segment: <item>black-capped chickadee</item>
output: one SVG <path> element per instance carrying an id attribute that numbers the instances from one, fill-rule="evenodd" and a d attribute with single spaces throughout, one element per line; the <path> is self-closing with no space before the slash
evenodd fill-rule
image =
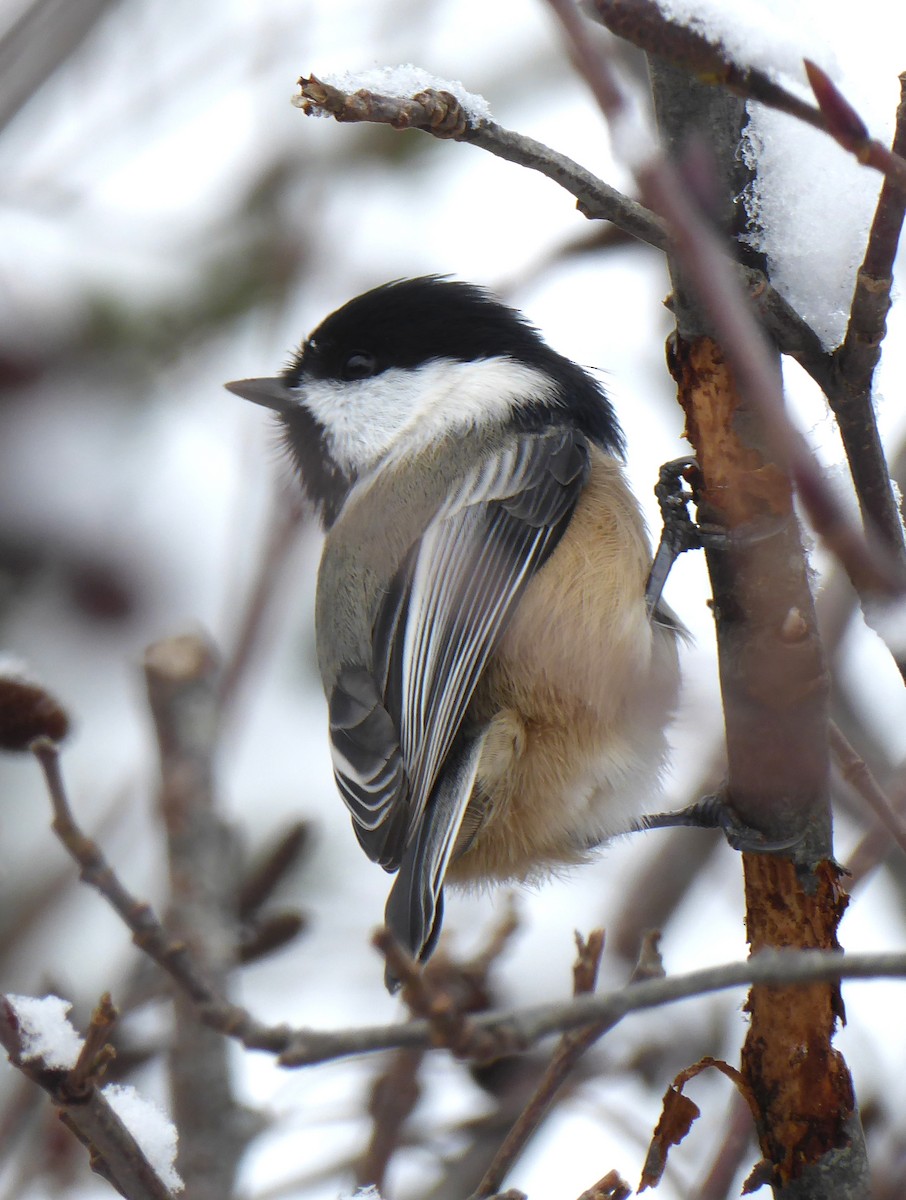
<path id="1" fill-rule="evenodd" d="M 433 276 L 389 283 L 357 297 L 329 316 L 306 341 L 281 376 L 226 384 L 232 392 L 277 411 L 307 492 L 327 531 L 318 580 L 316 616 L 319 665 L 329 706 L 330 741 L 336 781 L 366 855 L 397 875 L 385 910 L 389 928 L 416 959 L 427 960 L 440 932 L 445 882 L 526 880 L 587 858 L 592 847 L 633 826 L 657 795 L 668 721 L 678 689 L 676 620 L 663 608 L 649 618 L 644 596 L 650 556 L 643 518 L 622 472 L 622 430 L 598 381 L 549 347 L 521 315 L 478 287 Z"/>

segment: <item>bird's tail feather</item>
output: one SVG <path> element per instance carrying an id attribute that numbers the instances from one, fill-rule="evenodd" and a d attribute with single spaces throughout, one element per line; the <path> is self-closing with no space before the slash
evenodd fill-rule
<path id="1" fill-rule="evenodd" d="M 415 960 L 425 962 L 434 950 L 441 930 L 443 911 L 443 880 L 473 788 L 483 741 L 481 737 L 462 738 L 452 749 L 443 772 L 427 804 L 419 826 L 403 855 L 398 874 L 389 895 L 385 911 L 385 921 L 391 932 Z M 395 991 L 400 983 L 388 972 L 385 978 L 389 990 Z"/>

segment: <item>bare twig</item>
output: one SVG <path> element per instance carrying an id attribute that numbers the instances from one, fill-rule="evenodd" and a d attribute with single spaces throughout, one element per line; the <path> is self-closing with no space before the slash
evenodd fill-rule
<path id="1" fill-rule="evenodd" d="M 579 1196 L 577 1200 L 629 1200 L 633 1190 L 629 1184 L 621 1178 L 616 1170 L 612 1170 Z"/>
<path id="2" fill-rule="evenodd" d="M 695 1190 L 696 1200 L 726 1200 L 730 1196 L 733 1183 L 754 1140 L 752 1113 L 748 1102 L 737 1092 L 730 1102 L 722 1141 L 701 1184 Z"/>
<path id="3" fill-rule="evenodd" d="M 237 956 L 239 963 L 246 964 L 270 954 L 294 941 L 308 926 L 307 916 L 296 909 L 287 908 L 270 911 L 260 911 L 303 855 L 310 841 L 311 827 L 308 821 L 296 821 L 280 831 L 258 860 L 249 867 L 239 885 L 236 900 L 236 911 L 239 921 Z"/>
<path id="4" fill-rule="evenodd" d="M 88 1150 L 92 1168 L 129 1200 L 170 1200 L 172 1194 L 148 1161 L 133 1136 L 92 1081 L 82 1063 L 71 1070 L 48 1067 L 41 1057 L 24 1057 L 15 1011 L 4 998 L 0 1000 L 0 1040 L 14 1066 L 49 1095 L 60 1112 L 61 1118 Z"/>
<path id="5" fill-rule="evenodd" d="M 576 1062 L 598 1036 L 598 1025 L 562 1036 L 550 1062 L 531 1097 L 499 1148 L 474 1194 L 473 1200 L 482 1200 L 497 1192 L 506 1176 L 532 1136 L 543 1121 Z M 577 958 L 574 967 L 574 996 L 587 995 L 594 991 L 604 945 L 604 930 L 593 930 L 587 941 L 576 933 Z"/>
<path id="6" fill-rule="evenodd" d="M 661 249 L 666 249 L 667 239 L 663 224 L 658 217 L 598 178 L 568 157 L 533 139 L 506 129 L 490 121 L 471 122 L 455 98 L 448 92 L 427 89 L 409 98 L 394 98 L 363 90 L 348 94 L 311 76 L 299 79 L 300 95 L 293 98 L 293 103 L 307 113 L 325 112 L 341 122 L 367 122 L 388 124 L 397 129 L 416 128 L 440 137 L 473 144 L 506 160 L 539 172 L 554 181 L 575 197 L 579 211 L 591 218 L 609 220 L 635 238 Z"/>
<path id="7" fill-rule="evenodd" d="M 368 1114 L 372 1121 L 372 1133 L 365 1151 L 354 1167 L 357 1187 L 373 1186 L 382 1192 L 387 1168 L 391 1158 L 399 1146 L 405 1124 L 422 1094 L 417 1074 L 424 1058 L 424 1049 L 397 1050 L 373 1084 L 368 1103 Z"/>
<path id="8" fill-rule="evenodd" d="M 859 162 L 883 174 L 887 183 L 902 195 L 906 190 L 906 160 L 879 141 L 871 137 L 863 120 L 826 73 L 815 63 L 805 58 L 805 70 L 825 123 L 825 130 L 842 148 L 856 157 Z"/>
<path id="9" fill-rule="evenodd" d="M 902 559 L 906 552 L 899 508 L 894 493 L 872 403 L 872 383 L 886 329 L 886 319 L 891 303 L 893 267 L 906 210 L 906 197 L 885 180 L 879 195 L 863 261 L 857 276 L 844 343 L 834 353 L 834 366 L 838 384 L 827 393 L 840 430 L 864 518 L 875 527 L 893 553 Z M 900 75 L 901 94 L 892 149 L 899 155 L 906 154 L 906 75 Z"/>
<path id="10" fill-rule="evenodd" d="M 87 1092 L 104 1073 L 107 1065 L 115 1056 L 115 1051 L 107 1041 L 118 1015 L 109 993 L 105 993 L 94 1010 L 83 1044 L 76 1063 L 69 1073 L 68 1083 L 74 1094 L 83 1091 Z"/>
<path id="11" fill-rule="evenodd" d="M 849 855 L 846 866 L 850 876 L 850 887 L 853 891 L 867 875 L 890 855 L 893 845 L 889 832 L 880 820 L 876 820 L 872 828 L 868 829 Z M 902 769 L 888 786 L 886 794 L 890 797 L 892 809 L 901 821 L 906 820 L 906 778 Z"/>
<path id="12" fill-rule="evenodd" d="M 399 981 L 403 1000 L 415 1015 L 424 1019 L 432 1031 L 432 1044 L 450 1048 L 456 1056 L 481 1061 L 491 1061 L 500 1055 L 500 1048 L 475 1025 L 468 1011 L 467 998 L 445 978 L 446 972 L 420 966 L 406 952 L 387 928 L 377 929 L 371 942 L 386 961 L 389 976 Z"/>
<path id="13" fill-rule="evenodd" d="M 69 60 L 114 6 L 111 0 L 89 0 L 79 5 L 66 4 L 64 0 L 33 0 L 29 4 L 20 6 L 4 29 L 0 47 L 0 71 L 5 81 L 4 92 L 0 106 L 0 130 L 4 129 L 35 92 Z"/>
<path id="14" fill-rule="evenodd" d="M 301 490 L 283 489 L 275 496 L 273 511 L 252 588 L 239 621 L 234 643 L 225 660 L 218 684 L 219 720 L 226 720 L 235 707 L 242 684 L 264 635 L 277 591 L 305 521 L 306 509 Z"/>
<path id="15" fill-rule="evenodd" d="M 277 1053 L 288 1043 L 290 1031 L 287 1027 L 269 1027 L 257 1022 L 246 1010 L 225 1001 L 200 970 L 183 942 L 176 940 L 163 926 L 148 903 L 135 897 L 126 889 L 96 843 L 86 835 L 75 821 L 64 786 L 57 747 L 47 739 L 38 739 L 31 748 L 44 773 L 54 813 L 52 828 L 64 847 L 80 868 L 80 879 L 99 892 L 131 931 L 136 945 L 168 974 L 191 999 L 201 1020 L 212 1027 L 241 1041 L 250 1049 L 265 1049 Z"/>
<path id="16" fill-rule="evenodd" d="M 643 937 L 649 929 L 662 928 L 676 910 L 686 894 L 721 849 L 722 839 L 718 837 L 703 837 L 700 832 L 687 829 L 665 829 L 655 839 L 649 856 L 639 860 L 632 880 L 626 889 L 621 906 L 608 915 L 608 948 L 628 961 L 636 961 Z M 703 770 L 687 793 L 691 800 L 717 793 L 726 777 L 726 752 L 721 735 L 716 731 L 707 734 L 707 742 L 701 746 L 700 756 L 704 764 Z"/>
<path id="17" fill-rule="evenodd" d="M 8 1170 L 8 1180 L 0 1193 L 0 1200 L 15 1200 L 26 1191 L 25 1185 L 19 1187 L 15 1172 L 9 1170 L 16 1154 L 20 1157 L 19 1171 L 27 1172 L 35 1157 L 25 1148 L 35 1135 L 35 1118 L 39 1109 L 43 1110 L 43 1097 L 26 1076 L 20 1076 L 17 1085 L 8 1088 L 0 1115 L 0 1159 Z"/>
<path id="18" fill-rule="evenodd" d="M 68 713 L 57 699 L 38 683 L 5 672 L 0 674 L 0 751 L 15 752 L 27 751 L 31 742 L 39 737 L 47 737 L 56 742 L 63 741 L 68 731 L 70 722 Z"/>
<path id="19" fill-rule="evenodd" d="M 452 955 L 445 939 L 425 969 L 418 968 L 408 957 L 396 958 L 388 945 L 386 930 L 375 941 L 389 963 L 392 957 L 394 972 L 404 984 L 404 996 L 413 1007 L 437 1026 L 439 1035 L 457 1051 L 469 1053 L 467 1014 L 487 1011 L 492 1005 L 491 971 L 519 926 L 516 906 L 511 895 L 499 922 L 492 928 L 484 946 L 471 958 L 463 961 Z M 419 1073 L 425 1049 L 402 1049 L 393 1054 L 372 1088 L 368 1109 L 374 1125 L 368 1147 L 355 1169 L 358 1185 L 374 1184 L 381 1191 L 388 1162 L 402 1141 L 405 1124 L 420 1095 Z M 457 1181 L 469 1176 L 468 1153 L 457 1156 L 457 1171 L 452 1179 L 447 1175 L 442 1182 L 451 1196 L 462 1197 L 472 1186 L 457 1186 Z M 497 1097 L 495 1065 L 486 1066 L 481 1073 L 481 1085 Z M 481 1151 L 483 1121 L 467 1123 L 473 1150 Z M 496 1145 L 497 1113 L 490 1120 Z M 512 1070 L 503 1069 L 504 1079 L 512 1079 Z"/>
<path id="20" fill-rule="evenodd" d="M 80 868 L 81 879 L 99 891 L 133 933 L 134 941 L 192 997 L 201 1020 L 251 1049 L 267 1051 L 278 1056 L 282 1066 L 296 1067 L 394 1048 L 436 1045 L 436 1029 L 426 1020 L 336 1032 L 263 1025 L 242 1008 L 224 1001 L 201 975 L 184 945 L 173 941 L 148 905 L 129 894 L 95 843 L 84 834 L 74 820 L 63 785 L 56 745 L 45 740 L 36 742 L 32 749 L 45 774 L 54 810 L 54 831 Z M 580 998 L 557 1004 L 471 1015 L 470 1024 L 494 1043 L 499 1054 L 522 1051 L 544 1038 L 601 1021 L 611 1027 L 631 1013 L 711 992 L 753 985 L 801 985 L 830 980 L 884 978 L 906 978 L 906 954 L 847 955 L 837 952 L 763 951 L 748 961 L 640 982 L 615 992 Z"/>
<path id="21" fill-rule="evenodd" d="M 764 950 L 743 962 L 640 982 L 614 992 L 582 997 L 556 1004 L 472 1015 L 472 1025 L 497 1044 L 499 1054 L 520 1052 L 551 1035 L 571 1031 L 597 1022 L 606 1023 L 608 1031 L 630 1013 L 737 986 L 792 986 L 854 978 L 906 978 L 906 954 L 845 955 L 834 951 L 802 951 Z M 293 1034 L 280 1058 L 281 1065 L 296 1067 L 395 1047 L 436 1044 L 432 1025 L 423 1019 L 402 1024 L 339 1031 L 300 1030 Z"/>
<path id="22" fill-rule="evenodd" d="M 843 778 L 856 792 L 877 818 L 902 851 L 906 854 L 906 825 L 875 778 L 867 764 L 856 752 L 837 725 L 832 723 L 830 727 L 830 741 L 832 753 Z"/>
<path id="23" fill-rule="evenodd" d="M 311 824 L 305 820 L 292 823 L 282 831 L 264 853 L 262 858 L 248 870 L 238 889 L 237 902 L 239 916 L 244 919 L 254 916 L 270 898 L 302 856 L 309 844 L 311 836 Z"/>

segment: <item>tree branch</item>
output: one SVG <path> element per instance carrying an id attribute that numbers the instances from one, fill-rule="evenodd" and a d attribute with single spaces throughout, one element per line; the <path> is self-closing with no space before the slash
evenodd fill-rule
<path id="1" fill-rule="evenodd" d="M 196 1004 L 200 1020 L 251 1049 L 274 1053 L 283 1067 L 298 1067 L 392 1048 L 437 1046 L 436 1026 L 427 1020 L 339 1031 L 295 1030 L 286 1025 L 268 1026 L 257 1021 L 244 1009 L 224 1001 L 201 975 L 184 945 L 173 941 L 146 903 L 129 894 L 95 843 L 85 835 L 74 820 L 63 786 L 56 745 L 42 738 L 32 748 L 44 772 L 54 810 L 54 831 L 79 866 L 82 880 L 99 891 L 132 931 L 136 944 L 178 983 Z M 474 1014 L 469 1019 L 472 1025 L 495 1043 L 497 1055 L 520 1051 L 549 1036 L 603 1021 L 609 1029 L 628 1014 L 699 995 L 759 983 L 769 985 L 800 985 L 844 979 L 906 978 L 906 954 L 850 955 L 834 952 L 765 951 L 747 961 L 665 978 L 633 983 L 619 991 L 574 999 L 560 1004 Z"/>
<path id="2" fill-rule="evenodd" d="M 861 534 L 826 487 L 809 448 L 784 412 L 778 362 L 738 291 L 716 238 L 691 193 L 664 155 L 652 149 L 634 159 L 641 197 L 667 219 L 673 238 L 671 273 L 675 283 L 677 326 L 671 364 L 702 473 L 700 517 L 731 534 L 724 546 L 708 548 L 728 749 L 728 802 L 745 825 L 786 850 L 781 854 L 744 854 L 747 935 L 753 954 L 781 946 L 837 950 L 836 931 L 846 900 L 832 855 L 827 722 L 828 681 L 816 625 L 804 552 L 792 504 L 791 479 L 811 520 L 865 593 L 901 594 L 906 580 L 901 564 Z M 826 1194 L 828 1172 L 846 1173 L 848 1184 L 840 1196 L 862 1196 L 867 1182 L 867 1160 L 849 1071 L 831 1042 L 841 1010 L 837 986 L 816 985 L 803 991 L 752 987 L 746 1007 L 752 1017 L 742 1054 L 742 1071 L 760 1112 L 759 1138 L 771 1184 L 779 1193 L 813 1197 Z M 563 24 L 575 60 L 616 134 L 628 143 L 632 126 L 610 62 L 592 47 L 574 6 L 566 0 L 548 0 Z M 688 110 L 667 87 L 655 102 L 672 149 L 687 137 Z M 741 113 L 704 104 L 709 138 L 723 125 L 718 150 L 739 141 Z M 704 91 L 673 67 L 670 82 L 683 96 Z M 723 187 L 737 191 L 731 160 L 725 152 L 718 162 Z M 646 15 L 653 7 L 643 0 L 636 7 Z"/>
<path id="3" fill-rule="evenodd" d="M 590 15 L 613 33 L 648 53 L 666 60 L 683 69 L 702 83 L 720 86 L 747 100 L 751 99 L 784 113 L 827 134 L 862 163 L 882 173 L 888 183 L 900 193 L 906 195 L 906 161 L 871 137 L 864 123 L 827 76 L 815 63 L 805 60 L 805 69 L 818 106 L 807 104 L 756 68 L 740 66 L 730 58 L 722 44 L 711 42 L 687 25 L 666 18 L 656 0 L 590 0 L 584 6 Z"/>
<path id="4" fill-rule="evenodd" d="M 902 852 L 906 855 L 906 825 L 865 762 L 856 752 L 837 725 L 832 723 L 830 727 L 830 743 L 832 752 L 842 777 L 853 789 L 875 816 L 886 832 L 896 843 Z"/>
<path id="5" fill-rule="evenodd" d="M 579 211 L 589 218 L 608 220 L 639 240 L 662 250 L 666 248 L 668 239 L 663 224 L 656 215 L 618 191 L 566 156 L 533 139 L 502 127 L 491 121 L 471 122 L 459 103 L 449 92 L 427 89 L 408 98 L 390 97 L 363 89 L 349 94 L 312 76 L 299 78 L 300 95 L 293 97 L 293 104 L 307 114 L 325 113 L 342 123 L 363 122 L 387 124 L 396 129 L 419 129 L 438 137 L 472 144 L 505 160 L 543 174 L 575 197 Z"/>
<path id="6" fill-rule="evenodd" d="M 292 102 L 307 114 L 326 114 L 343 123 L 368 122 L 387 124 L 396 129 L 418 129 L 435 136 L 472 144 L 503 159 L 541 173 L 575 197 L 579 211 L 592 220 L 606 220 L 637 240 L 666 252 L 671 242 L 663 222 L 656 214 L 618 191 L 566 156 L 540 142 L 487 121 L 471 123 L 451 93 L 427 89 L 410 98 L 390 97 L 362 89 L 350 94 L 311 76 L 299 79 L 300 93 Z M 762 272 L 726 259 L 748 294 L 759 319 L 782 353 L 794 358 L 826 394 L 839 386 L 832 356 L 825 351 L 819 337 L 769 282 Z"/>
<path id="7" fill-rule="evenodd" d="M 829 951 L 765 950 L 742 962 L 631 984 L 622 989 L 552 1004 L 472 1015 L 471 1020 L 476 1029 L 497 1045 L 499 1054 L 520 1052 L 548 1037 L 600 1022 L 608 1032 L 628 1014 L 735 987 L 768 986 L 804 986 L 847 979 L 906 978 L 906 953 L 850 955 Z M 423 1019 L 408 1023 L 337 1031 L 295 1030 L 279 1060 L 282 1066 L 299 1067 L 402 1046 L 436 1045 L 431 1024 Z"/>
<path id="8" fill-rule="evenodd" d="M 885 179 L 879 195 L 864 258 L 858 273 L 845 338 L 832 357 L 837 384 L 826 393 L 838 423 L 864 519 L 874 527 L 900 561 L 906 560 L 902 522 L 872 404 L 872 384 L 886 330 L 886 320 L 891 304 L 893 267 L 906 210 L 906 197 Z M 897 155 L 906 154 L 906 75 L 900 75 L 901 93 L 892 148 Z"/>
<path id="9" fill-rule="evenodd" d="M 164 927 L 148 903 L 132 895 L 120 880 L 96 843 L 85 834 L 75 820 L 65 789 L 56 744 L 42 737 L 34 742 L 31 748 L 44 774 L 54 814 L 52 829 L 80 869 L 80 878 L 102 896 L 132 932 L 135 944 L 172 978 L 192 1001 L 201 1020 L 210 1026 L 240 1041 L 250 1049 L 263 1049 L 278 1053 L 288 1043 L 289 1027 L 266 1026 L 257 1021 L 244 1009 L 230 1003 L 221 996 L 198 967 L 186 945 L 172 936 Z"/>
<path id="10" fill-rule="evenodd" d="M 49 1095 L 64 1122 L 88 1150 L 92 1169 L 108 1181 L 126 1200 L 171 1200 L 172 1194 L 151 1165 L 131 1133 L 92 1081 L 94 1062 L 86 1069 L 83 1054 L 75 1067 L 68 1070 L 48 1067 L 41 1056 L 24 1058 L 15 1010 L 4 997 L 0 997 L 0 1042 L 8 1053 L 10 1062 L 23 1074 Z"/>
<path id="11" fill-rule="evenodd" d="M 550 1061 L 532 1095 L 501 1144 L 471 1200 L 481 1200 L 496 1193 L 515 1162 L 546 1116 L 576 1063 L 584 1053 L 598 1038 L 600 1026 L 594 1026 L 562 1035 Z M 577 932 L 576 941 L 578 955 L 574 968 L 574 996 L 594 993 L 604 944 L 604 930 L 594 930 L 586 942 Z"/>
<path id="12" fill-rule="evenodd" d="M 237 959 L 238 925 L 236 906 L 237 851 L 233 832 L 216 810 L 214 771 L 219 712 L 219 665 L 213 647 L 197 635 L 166 638 L 147 649 L 144 666 L 148 698 L 158 740 L 161 773 L 160 806 L 166 828 L 170 881 L 168 923 L 219 994 L 225 993 L 228 976 Z M 181 987 L 173 990 L 174 1033 L 169 1050 L 169 1075 L 175 1122 L 180 1131 L 179 1166 L 194 1200 L 221 1200 L 233 1191 L 235 1174 L 249 1131 L 233 1095 L 227 1043 L 215 1030 L 200 1026 L 195 1007 Z"/>

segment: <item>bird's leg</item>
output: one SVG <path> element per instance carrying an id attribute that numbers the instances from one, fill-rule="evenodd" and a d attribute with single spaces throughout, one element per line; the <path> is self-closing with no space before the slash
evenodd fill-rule
<path id="1" fill-rule="evenodd" d="M 800 839 L 800 835 L 780 840 L 770 840 L 760 831 L 742 822 L 732 807 L 726 795 L 720 792 L 708 796 L 680 810 L 653 814 L 642 818 L 633 828 L 637 831 L 661 828 L 684 827 L 721 830 L 732 848 L 745 853 L 777 853 L 792 848 Z"/>
<path id="2" fill-rule="evenodd" d="M 663 524 L 658 546 L 648 577 L 645 594 L 647 609 L 650 617 L 656 610 L 665 584 L 674 563 L 680 554 L 688 550 L 724 546 L 729 538 L 725 530 L 693 522 L 688 510 L 688 503 L 697 501 L 700 479 L 700 473 L 696 459 L 688 456 L 675 459 L 661 466 L 655 491 L 662 517 Z"/>

